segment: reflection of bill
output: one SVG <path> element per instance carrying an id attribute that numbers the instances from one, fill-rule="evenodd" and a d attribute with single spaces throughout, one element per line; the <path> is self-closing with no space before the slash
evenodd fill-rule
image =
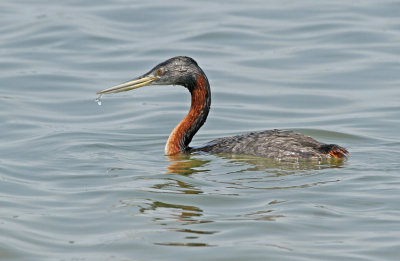
<path id="1" fill-rule="evenodd" d="M 175 240 L 171 240 L 171 234 L 166 239 L 158 238 L 154 245 L 177 246 L 212 246 L 207 243 L 202 242 L 201 235 L 212 235 L 218 231 L 206 230 L 202 229 L 196 225 L 196 229 L 189 228 L 188 225 L 204 224 L 214 222 L 211 220 L 205 220 L 203 216 L 203 210 L 195 206 L 189 205 L 183 205 L 167 203 L 159 201 L 155 201 L 146 207 L 139 210 L 143 215 L 147 215 L 152 217 L 153 222 L 164 225 L 162 226 L 169 231 L 178 232 L 178 234 L 174 234 Z M 183 240 L 181 235 L 185 235 Z M 193 240 L 197 240 L 194 243 Z"/>

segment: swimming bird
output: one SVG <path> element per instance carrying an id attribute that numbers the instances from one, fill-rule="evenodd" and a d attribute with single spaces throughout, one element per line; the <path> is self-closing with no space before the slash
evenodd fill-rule
<path id="1" fill-rule="evenodd" d="M 104 90 L 97 92 L 99 95 L 115 93 L 127 91 L 150 85 L 180 85 L 188 89 L 191 95 L 191 106 L 189 111 L 185 118 L 176 126 L 170 135 L 165 147 L 165 155 L 174 155 L 202 151 L 212 153 L 218 153 L 241 154 L 259 156 L 278 159 L 314 159 L 345 158 L 349 152 L 344 148 L 335 144 L 325 144 L 307 136 L 295 132 L 290 130 L 272 130 L 260 131 L 229 137 L 215 139 L 199 147 L 190 147 L 189 145 L 193 137 L 205 122 L 209 113 L 211 102 L 211 94 L 210 85 L 206 75 L 194 59 L 184 56 L 178 56 L 169 59 L 157 65 L 148 72 L 132 80 Z"/>

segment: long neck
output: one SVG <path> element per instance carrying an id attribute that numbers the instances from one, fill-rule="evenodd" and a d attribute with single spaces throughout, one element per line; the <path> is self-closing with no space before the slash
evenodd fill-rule
<path id="1" fill-rule="evenodd" d="M 187 151 L 189 144 L 196 133 L 205 122 L 208 115 L 211 103 L 211 95 L 209 83 L 205 75 L 203 74 L 197 74 L 196 84 L 194 87 L 189 89 L 191 93 L 191 105 L 189 113 L 186 116 L 175 128 L 170 135 L 168 140 L 166 144 L 165 151 L 166 155 L 175 155 Z"/>

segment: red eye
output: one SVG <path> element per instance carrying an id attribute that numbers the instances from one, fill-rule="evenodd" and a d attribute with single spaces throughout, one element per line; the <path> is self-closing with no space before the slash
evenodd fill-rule
<path id="1" fill-rule="evenodd" d="M 156 76 L 160 76 L 163 75 L 164 72 L 160 69 L 157 69 L 156 74 Z"/>

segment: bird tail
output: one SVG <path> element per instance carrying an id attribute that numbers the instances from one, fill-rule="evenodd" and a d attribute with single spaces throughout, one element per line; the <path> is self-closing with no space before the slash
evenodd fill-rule
<path id="1" fill-rule="evenodd" d="M 321 152 L 328 154 L 335 158 L 345 158 L 348 156 L 349 152 L 344 148 L 338 145 L 334 144 L 324 144 L 319 148 Z"/>

